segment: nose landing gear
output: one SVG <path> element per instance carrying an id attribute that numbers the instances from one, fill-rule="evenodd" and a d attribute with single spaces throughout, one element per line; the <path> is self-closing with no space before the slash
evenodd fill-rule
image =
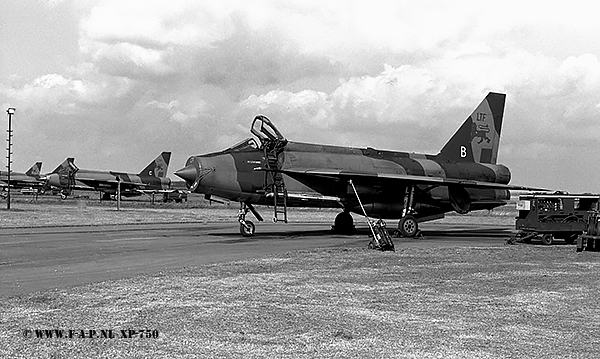
<path id="1" fill-rule="evenodd" d="M 253 222 L 249 220 L 246 220 L 246 216 L 249 211 L 253 213 L 253 215 L 260 221 L 264 221 L 261 215 L 254 209 L 252 205 L 244 202 L 240 202 L 240 209 L 238 212 L 238 221 L 240 224 L 240 233 L 245 237 L 249 237 L 255 235 L 255 226 Z"/>

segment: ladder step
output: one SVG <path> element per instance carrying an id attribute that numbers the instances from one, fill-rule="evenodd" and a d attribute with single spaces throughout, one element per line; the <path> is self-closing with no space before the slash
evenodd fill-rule
<path id="1" fill-rule="evenodd" d="M 267 171 L 265 175 L 265 183 L 264 187 L 266 195 L 273 197 L 274 215 L 274 220 L 279 220 L 278 215 L 282 215 L 284 220 L 287 224 L 287 192 L 282 174 L 273 170 L 276 170 L 280 168 L 279 154 L 282 152 L 277 150 L 273 150 L 271 151 L 265 152 L 265 161 L 267 168 L 274 171 Z"/>

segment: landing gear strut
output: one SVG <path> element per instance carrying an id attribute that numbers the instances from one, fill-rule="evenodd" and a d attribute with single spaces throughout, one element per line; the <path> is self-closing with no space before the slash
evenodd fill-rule
<path id="1" fill-rule="evenodd" d="M 406 187 L 404 198 L 404 203 L 403 207 L 402 216 L 398 224 L 398 230 L 403 237 L 415 237 L 419 231 L 418 226 L 418 222 L 413 215 L 415 211 L 414 211 L 413 207 L 414 203 L 414 184 Z"/>
<path id="2" fill-rule="evenodd" d="M 259 221 L 263 221 L 262 216 L 256 211 L 252 205 L 248 203 L 240 202 L 240 209 L 238 212 L 238 221 L 240 224 L 240 233 L 245 237 L 249 237 L 254 235 L 255 231 L 255 226 L 253 222 L 244 218 L 246 218 L 246 214 L 250 211 Z"/>
<path id="3" fill-rule="evenodd" d="M 246 215 L 249 211 L 248 206 L 244 203 L 240 201 L 240 209 L 238 213 L 238 221 L 240 224 L 240 233 L 245 237 L 253 236 L 255 232 L 255 226 L 253 222 L 245 219 Z"/>

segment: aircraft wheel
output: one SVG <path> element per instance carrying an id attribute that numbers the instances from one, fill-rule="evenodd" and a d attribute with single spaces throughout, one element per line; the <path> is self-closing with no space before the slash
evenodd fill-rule
<path id="1" fill-rule="evenodd" d="M 415 217 L 411 216 L 412 215 L 408 215 L 399 220 L 398 229 L 402 235 L 402 236 L 407 237 L 415 237 L 418 231 L 418 223 Z"/>
<path id="2" fill-rule="evenodd" d="M 553 242 L 553 238 L 552 234 L 544 234 L 541 238 L 542 243 L 545 245 L 551 245 Z"/>
<path id="3" fill-rule="evenodd" d="M 62 200 L 65 200 L 67 197 L 68 196 L 64 193 L 61 193 L 60 196 Z"/>
<path id="4" fill-rule="evenodd" d="M 243 235 L 241 236 L 248 237 L 253 236 L 255 232 L 255 226 L 252 221 L 247 220 L 246 222 L 245 220 L 245 225 L 240 223 L 240 233 Z"/>
<path id="5" fill-rule="evenodd" d="M 351 234 L 354 230 L 353 219 L 352 215 L 348 212 L 345 211 L 338 214 L 335 219 L 333 229 L 335 233 L 346 234 Z"/>

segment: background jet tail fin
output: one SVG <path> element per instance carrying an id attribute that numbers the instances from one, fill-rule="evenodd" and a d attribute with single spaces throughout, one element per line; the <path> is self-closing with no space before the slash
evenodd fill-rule
<path id="1" fill-rule="evenodd" d="M 69 174 L 77 171 L 78 167 L 74 164 L 74 158 L 68 158 L 50 173 L 65 174 Z"/>
<path id="2" fill-rule="evenodd" d="M 167 177 L 167 173 L 171 155 L 171 152 L 163 152 L 137 175 L 142 176 L 147 176 L 163 178 Z"/>
<path id="3" fill-rule="evenodd" d="M 438 155 L 438 158 L 453 161 L 487 163 L 496 164 L 506 96 L 507 95 L 491 92 L 485 98 L 444 146 Z"/>
<path id="4" fill-rule="evenodd" d="M 39 177 L 41 173 L 42 162 L 37 162 L 25 173 L 27 176 L 34 177 Z"/>

